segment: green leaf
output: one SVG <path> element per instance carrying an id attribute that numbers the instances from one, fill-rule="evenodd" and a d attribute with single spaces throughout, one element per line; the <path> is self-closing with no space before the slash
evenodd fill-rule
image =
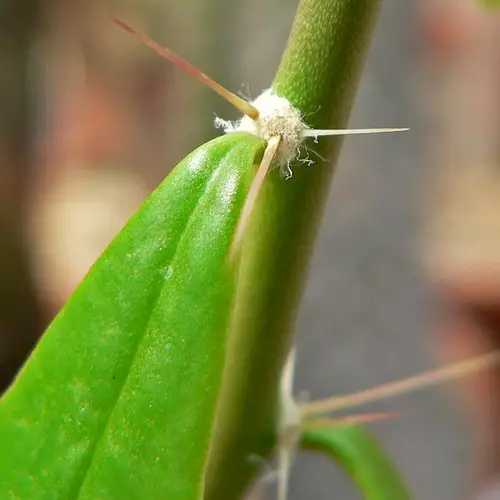
<path id="1" fill-rule="evenodd" d="M 379 445 L 363 428 L 355 426 L 338 426 L 329 428 L 304 431 L 301 437 L 301 447 L 304 449 L 320 451 L 330 456 L 339 464 L 355 483 L 364 496 L 365 500 L 408 500 L 412 497 L 399 476 L 397 470 Z"/>
<path id="2" fill-rule="evenodd" d="M 99 259 L 47 331 L 10 389 L 0 402 L 0 499 L 100 499 L 163 498 L 184 500 L 201 498 L 203 478 L 225 356 L 227 328 L 232 306 L 237 268 L 229 265 L 227 257 L 233 233 L 254 173 L 254 165 L 262 156 L 264 142 L 247 133 L 234 133 L 214 140 L 199 148 L 179 164 L 136 213 Z"/>

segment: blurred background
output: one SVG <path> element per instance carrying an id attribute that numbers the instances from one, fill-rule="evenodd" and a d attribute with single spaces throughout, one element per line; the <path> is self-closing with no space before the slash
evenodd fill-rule
<path id="1" fill-rule="evenodd" d="M 350 125 L 357 128 L 410 126 L 411 133 L 347 138 L 331 193 L 298 323 L 298 369 L 295 388 L 310 399 L 367 388 L 500 346 L 500 14 L 488 11 L 472 0 L 385 0 Z M 171 66 L 108 21 L 109 13 L 118 15 L 176 51 L 229 88 L 253 98 L 271 83 L 298 2 L 294 0 L 194 0 L 179 3 L 172 0 L 85 0 L 3 0 L 0 12 L 0 237 L 0 391 L 6 387 L 44 329 L 93 262 L 142 201 L 178 161 L 199 144 L 219 134 L 211 125 L 215 114 L 231 120 L 237 116 L 219 97 Z M 452 385 L 372 405 L 374 411 L 402 411 L 403 418 L 371 425 L 398 464 L 419 499 L 447 500 L 500 497 L 495 488 L 500 461 L 500 372 L 494 371 Z M 346 477 L 320 457 L 304 455 L 297 460 L 292 476 L 291 499 L 360 498 Z M 264 484 L 262 498 L 273 498 L 273 484 Z"/>

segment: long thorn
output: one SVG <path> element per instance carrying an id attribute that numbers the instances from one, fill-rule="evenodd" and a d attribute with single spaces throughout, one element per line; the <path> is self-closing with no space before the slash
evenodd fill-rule
<path id="1" fill-rule="evenodd" d="M 329 428 L 339 426 L 376 422 L 396 418 L 402 415 L 399 413 L 373 413 L 371 414 L 364 414 L 352 415 L 336 418 L 308 419 L 304 420 L 301 425 L 302 429 L 307 430 Z"/>
<path id="2" fill-rule="evenodd" d="M 263 185 L 263 183 L 274 159 L 281 140 L 279 136 L 275 136 L 270 139 L 265 150 L 263 157 L 244 204 L 240 218 L 238 222 L 237 226 L 231 247 L 230 256 L 231 260 L 239 246 L 259 193 Z"/>
<path id="3" fill-rule="evenodd" d="M 293 378 L 294 374 L 296 357 L 295 346 L 291 347 L 287 360 L 282 372 L 280 383 L 280 415 L 278 423 L 278 491 L 277 500 L 286 500 L 288 492 L 290 474 L 297 444 L 300 438 L 300 416 L 299 409 L 293 397 Z"/>
<path id="4" fill-rule="evenodd" d="M 140 32 L 127 23 L 113 16 L 112 20 L 119 26 L 133 36 L 147 45 L 163 58 L 169 61 L 213 90 L 225 99 L 242 113 L 248 116 L 254 120 L 258 118 L 259 114 L 258 110 L 248 102 L 226 89 L 190 63 L 169 49 L 162 46 L 146 35 Z"/>
<path id="5" fill-rule="evenodd" d="M 370 134 L 385 133 L 400 132 L 409 130 L 409 128 L 378 128 L 376 129 L 334 129 L 330 130 L 326 129 L 305 129 L 303 132 L 303 137 L 336 136 Z"/>
<path id="6" fill-rule="evenodd" d="M 302 418 L 358 406 L 383 399 L 405 394 L 426 387 L 436 385 L 445 381 L 449 381 L 484 370 L 491 368 L 500 363 L 500 350 L 486 355 L 480 356 L 439 369 L 394 382 L 378 386 L 374 388 L 343 396 L 318 400 L 301 406 L 301 412 Z"/>

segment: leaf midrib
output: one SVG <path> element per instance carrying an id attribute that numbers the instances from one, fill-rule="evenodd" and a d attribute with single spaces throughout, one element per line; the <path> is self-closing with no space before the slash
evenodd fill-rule
<path id="1" fill-rule="evenodd" d="M 123 377 L 123 381 L 109 410 L 108 415 L 97 437 L 94 441 L 88 456 L 79 484 L 75 485 L 74 499 L 79 499 L 89 471 L 93 464 L 93 460 L 96 454 L 99 444 L 104 436 L 112 418 L 114 411 L 129 377 L 131 368 L 135 360 L 147 330 L 154 309 L 165 284 L 162 284 L 155 293 L 155 296 L 146 319 L 144 326 L 135 346 L 133 355 L 131 357 L 126 376 Z M 169 261 L 162 264 L 167 265 L 174 261 L 184 234 L 194 216 L 197 212 L 202 201 L 209 191 L 214 180 L 217 176 L 218 168 L 215 168 L 208 180 L 202 193 L 198 199 L 181 232 L 174 250 Z M 229 149 L 218 161 L 221 163 L 231 151 Z"/>

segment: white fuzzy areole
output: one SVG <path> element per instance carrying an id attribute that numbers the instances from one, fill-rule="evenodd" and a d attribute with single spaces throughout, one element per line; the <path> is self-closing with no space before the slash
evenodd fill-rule
<path id="1" fill-rule="evenodd" d="M 246 115 L 237 122 L 227 121 L 217 117 L 214 122 L 216 127 L 223 128 L 226 133 L 241 131 L 249 132 L 267 141 L 274 137 L 279 137 L 280 141 L 275 160 L 278 165 L 284 168 L 286 178 L 291 177 L 290 162 L 295 159 L 307 164 L 314 163 L 308 157 L 299 159 L 299 148 L 306 138 L 314 138 L 316 143 L 319 136 L 339 136 L 382 133 L 407 131 L 409 128 L 381 128 L 359 129 L 312 129 L 304 123 L 300 111 L 296 108 L 285 98 L 278 96 L 271 89 L 267 89 L 256 99 L 251 104 L 260 112 L 256 121 Z"/>
<path id="2" fill-rule="evenodd" d="M 279 165 L 286 165 L 297 156 L 297 149 L 304 140 L 304 132 L 308 127 L 303 121 L 299 110 L 293 107 L 288 100 L 275 94 L 271 89 L 267 89 L 251 103 L 259 112 L 258 120 L 254 120 L 246 116 L 234 124 L 216 118 L 216 125 L 223 127 L 226 132 L 243 131 L 249 132 L 267 141 L 274 137 L 279 136 L 281 140 L 276 156 L 276 160 Z"/>

